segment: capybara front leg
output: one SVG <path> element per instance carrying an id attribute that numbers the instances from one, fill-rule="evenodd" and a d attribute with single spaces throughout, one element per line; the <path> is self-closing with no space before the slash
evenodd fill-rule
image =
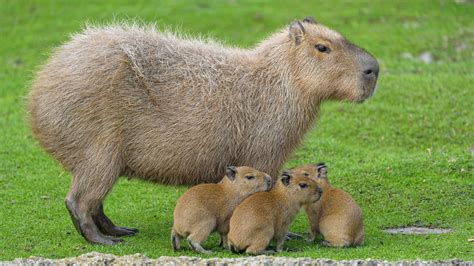
<path id="1" fill-rule="evenodd" d="M 138 233 L 138 229 L 134 228 L 129 228 L 120 226 L 116 226 L 105 214 L 103 208 L 103 203 L 101 203 L 96 213 L 92 217 L 95 223 L 99 229 L 102 233 L 107 235 L 119 237 L 124 236 L 132 236 Z"/>
<path id="2" fill-rule="evenodd" d="M 282 252 L 283 250 L 284 243 L 286 238 L 286 235 L 285 235 L 277 239 L 276 240 L 276 249 L 275 247 L 276 252 Z"/>
<path id="3" fill-rule="evenodd" d="M 229 249 L 228 243 L 228 239 L 227 234 L 223 233 L 221 233 L 220 236 L 220 246 L 226 249 Z"/>

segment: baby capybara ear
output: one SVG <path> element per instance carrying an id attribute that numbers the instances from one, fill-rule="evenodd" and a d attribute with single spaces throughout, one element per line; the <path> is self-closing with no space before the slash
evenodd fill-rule
<path id="1" fill-rule="evenodd" d="M 313 18 L 315 17 L 310 16 L 306 16 L 303 20 L 303 22 L 313 24 L 317 24 L 317 21 Z"/>
<path id="2" fill-rule="evenodd" d="M 286 186 L 288 186 L 290 182 L 291 176 L 288 171 L 286 171 L 282 173 L 282 175 L 280 179 L 282 183 Z"/>
<path id="3" fill-rule="evenodd" d="M 317 177 L 322 179 L 326 179 L 327 181 L 327 167 L 325 163 L 323 162 L 319 163 L 318 163 L 316 167 L 317 167 L 317 173 L 318 173 Z"/>
<path id="4" fill-rule="evenodd" d="M 228 166 L 226 169 L 226 174 L 228 178 L 232 181 L 234 181 L 236 177 L 236 174 L 237 170 L 235 166 Z"/>

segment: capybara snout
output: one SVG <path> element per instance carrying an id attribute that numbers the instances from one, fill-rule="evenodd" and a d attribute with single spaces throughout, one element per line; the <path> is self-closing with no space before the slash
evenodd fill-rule
<path id="1" fill-rule="evenodd" d="M 376 59 L 370 54 L 364 50 L 360 48 L 356 47 L 355 50 L 355 57 L 358 63 L 360 71 L 360 86 L 362 89 L 362 95 L 358 102 L 364 101 L 366 99 L 372 96 L 375 91 L 378 77 L 379 73 L 379 65 Z"/>

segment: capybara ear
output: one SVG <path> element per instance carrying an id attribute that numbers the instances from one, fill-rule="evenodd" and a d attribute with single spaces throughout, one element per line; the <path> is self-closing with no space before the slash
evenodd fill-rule
<path id="1" fill-rule="evenodd" d="M 318 178 L 327 179 L 327 165 L 326 167 L 325 163 L 318 163 L 317 166 L 317 172 L 318 172 L 317 176 Z"/>
<path id="2" fill-rule="evenodd" d="M 288 186 L 290 182 L 291 176 L 289 173 L 290 172 L 284 171 L 286 172 L 283 172 L 281 177 L 280 179 L 282 183 L 286 186 Z"/>
<path id="3" fill-rule="evenodd" d="M 235 166 L 228 166 L 226 169 L 226 174 L 228 178 L 232 181 L 234 181 L 236 177 L 236 174 L 237 170 Z"/>
<path id="4" fill-rule="evenodd" d="M 313 18 L 315 17 L 310 16 L 306 16 L 303 20 L 303 22 L 313 24 L 317 24 L 317 21 Z"/>
<path id="5" fill-rule="evenodd" d="M 302 41 L 304 37 L 305 31 L 305 30 L 302 24 L 298 21 L 295 21 L 290 25 L 289 30 L 289 35 L 290 39 L 292 39 L 296 45 L 299 45 Z"/>

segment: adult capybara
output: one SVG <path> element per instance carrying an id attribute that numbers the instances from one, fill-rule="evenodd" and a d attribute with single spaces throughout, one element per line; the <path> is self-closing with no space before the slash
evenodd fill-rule
<path id="1" fill-rule="evenodd" d="M 338 33 L 306 17 L 302 22 L 296 21 L 249 50 L 226 47 L 214 41 L 179 37 L 169 32 L 158 32 L 152 27 L 125 25 L 87 28 L 55 51 L 49 60 L 37 75 L 30 92 L 28 106 L 32 130 L 43 147 L 72 172 L 73 177 L 70 190 L 65 201 L 77 230 L 90 242 L 112 244 L 121 241 L 115 236 L 134 235 L 137 230 L 116 226 L 104 215 L 102 202 L 120 175 L 137 177 L 165 184 L 192 184 L 220 181 L 226 165 L 247 165 L 265 172 L 275 177 L 283 164 L 313 123 L 323 100 L 342 100 L 362 102 L 373 94 L 379 70 L 377 62 L 371 55 L 348 41 Z"/>

